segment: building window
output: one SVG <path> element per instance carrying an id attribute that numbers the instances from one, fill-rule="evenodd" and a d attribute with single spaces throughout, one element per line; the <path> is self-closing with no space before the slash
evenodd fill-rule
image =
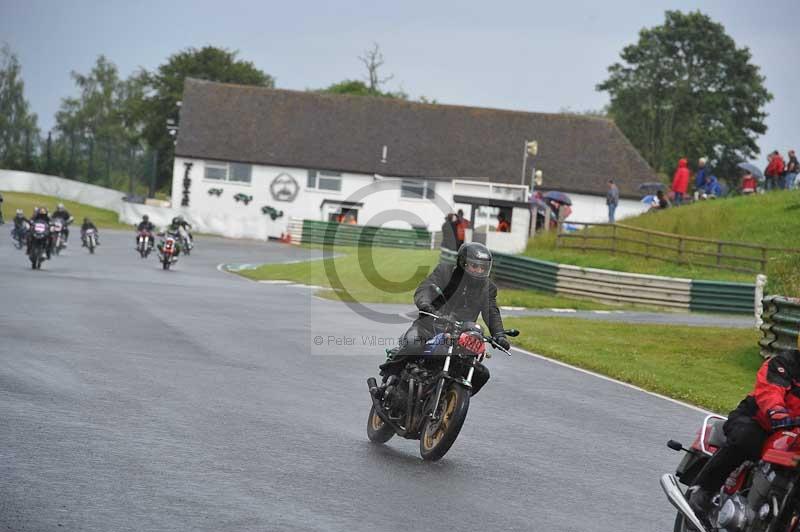
<path id="1" fill-rule="evenodd" d="M 234 163 L 230 163 L 230 169 L 229 180 L 235 182 L 247 183 L 251 183 L 252 165 L 248 164 Z"/>
<path id="2" fill-rule="evenodd" d="M 227 179 L 227 173 L 228 169 L 227 164 L 210 163 L 206 162 L 205 165 L 205 179 L 212 180 L 219 180 L 223 181 Z"/>
<path id="3" fill-rule="evenodd" d="M 336 172 L 312 170 L 308 170 L 307 184 L 307 188 L 312 189 L 337 191 L 341 191 L 341 186 L 342 178 L 340 173 Z"/>
<path id="4" fill-rule="evenodd" d="M 401 198 L 420 199 L 432 199 L 434 196 L 435 184 L 429 181 L 409 180 L 402 180 L 401 187 Z"/>
<path id="5" fill-rule="evenodd" d="M 205 179 L 210 180 L 223 181 L 227 181 L 246 184 L 250 184 L 252 177 L 252 165 L 249 164 L 235 163 L 205 162 Z"/>

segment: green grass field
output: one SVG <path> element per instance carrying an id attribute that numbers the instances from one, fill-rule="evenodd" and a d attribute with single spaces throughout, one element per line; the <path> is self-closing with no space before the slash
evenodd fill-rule
<path id="1" fill-rule="evenodd" d="M 381 303 L 412 303 L 413 293 L 419 283 L 439 262 L 439 251 L 382 248 L 360 248 L 337 248 L 337 252 L 346 255 L 332 260 L 317 260 L 288 264 L 267 264 L 251 270 L 242 270 L 237 273 L 254 280 L 285 280 L 330 288 L 342 288 L 347 291 L 323 290 L 318 294 L 329 299 Z M 571 299 L 534 291 L 501 289 L 498 304 L 534 308 L 572 308 L 581 310 L 604 309 L 613 308 L 593 301 Z M 340 281 L 335 281 L 334 272 Z"/>
<path id="2" fill-rule="evenodd" d="M 756 372 L 762 362 L 757 343 L 760 334 L 756 330 L 657 325 L 633 326 L 622 323 L 583 320 L 571 318 L 515 318 L 505 320 L 505 326 L 519 328 L 522 334 L 513 341 L 516 346 L 587 369 L 678 399 L 726 414 L 752 389 Z"/>
<path id="3" fill-rule="evenodd" d="M 683 207 L 648 213 L 623 220 L 623 224 L 645 229 L 696 237 L 790 248 L 800 248 L 800 191 L 781 191 L 763 195 L 699 202 Z M 712 267 L 685 266 L 627 255 L 607 252 L 560 249 L 555 247 L 555 236 L 553 232 L 538 235 L 530 241 L 526 255 L 555 262 L 623 271 L 699 279 L 753 282 L 755 275 L 732 272 Z M 800 295 L 800 254 L 788 254 L 770 260 L 767 270 L 770 292 L 788 295 Z M 623 244 L 631 249 L 641 250 L 642 246 L 635 244 Z M 598 229 L 588 234 L 600 234 L 608 230 Z"/>
<path id="4" fill-rule="evenodd" d="M 46 206 L 51 215 L 60 201 L 75 219 L 75 224 L 80 225 L 84 217 L 89 217 L 98 228 L 130 228 L 129 225 L 119 223 L 117 212 L 101 209 L 70 201 L 59 199 L 55 197 L 24 193 L 0 191 L 5 199 L 2 206 L 4 218 L 8 223 L 13 217 L 17 208 L 22 209 L 26 217 L 30 217 L 35 206 Z"/>

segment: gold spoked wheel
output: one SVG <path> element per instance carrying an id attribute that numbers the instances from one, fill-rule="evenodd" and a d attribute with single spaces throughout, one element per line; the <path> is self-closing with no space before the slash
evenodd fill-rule
<path id="1" fill-rule="evenodd" d="M 370 441 L 378 443 L 385 443 L 395 435 L 394 429 L 385 423 L 376 412 L 373 405 L 368 418 L 367 427 L 367 434 Z"/>
<path id="2" fill-rule="evenodd" d="M 454 385 L 445 390 L 440 405 L 440 419 L 436 421 L 426 420 L 420 440 L 420 452 L 423 459 L 435 461 L 444 456 L 455 441 L 465 420 L 469 405 L 470 394 L 466 389 L 460 386 Z"/>

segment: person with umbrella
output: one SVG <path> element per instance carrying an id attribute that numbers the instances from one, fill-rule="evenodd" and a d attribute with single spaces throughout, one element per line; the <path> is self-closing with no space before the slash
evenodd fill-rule
<path id="1" fill-rule="evenodd" d="M 750 163 L 739 163 L 738 167 L 742 169 L 745 173 L 742 178 L 741 187 L 742 194 L 747 195 L 755 193 L 757 190 L 758 181 L 765 179 L 759 168 Z"/>

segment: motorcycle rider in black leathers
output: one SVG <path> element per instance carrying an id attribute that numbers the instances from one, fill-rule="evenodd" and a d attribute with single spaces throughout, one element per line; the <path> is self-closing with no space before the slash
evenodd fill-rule
<path id="1" fill-rule="evenodd" d="M 14 238 L 21 242 L 26 235 L 25 233 L 26 231 L 25 224 L 30 225 L 30 221 L 25 217 L 22 209 L 17 209 L 13 220 L 14 224 L 13 235 L 14 233 Z"/>
<path id="2" fill-rule="evenodd" d="M 99 232 L 97 228 L 93 222 L 87 217 L 85 217 L 82 224 L 81 229 L 81 233 L 82 247 L 86 247 L 85 233 L 89 228 L 94 229 L 95 233 L 95 243 L 98 247 L 100 245 L 99 238 Z"/>
<path id="3" fill-rule="evenodd" d="M 52 220 L 61 219 L 62 221 L 63 227 L 62 231 L 64 248 L 65 246 L 66 248 L 69 235 L 68 223 L 70 223 L 73 219 L 69 212 L 67 211 L 62 203 L 59 203 L 57 206 L 55 211 L 52 216 Z"/>
<path id="4" fill-rule="evenodd" d="M 152 248 L 154 244 L 152 236 L 154 233 L 156 228 L 154 224 L 149 221 L 149 217 L 146 213 L 142 218 L 141 222 L 137 226 L 137 245 L 138 243 L 138 232 L 145 231 L 151 233 L 151 237 L 149 240 L 149 247 Z"/>
<path id="5" fill-rule="evenodd" d="M 438 315 L 461 321 L 475 321 L 482 316 L 497 344 L 505 349 L 510 349 L 510 344 L 505 334 L 502 319 L 496 301 L 497 287 L 489 277 L 492 261 L 491 252 L 482 243 L 464 243 L 459 249 L 456 266 L 440 263 L 428 277 L 415 290 L 414 301 L 420 311 Z M 390 375 L 399 375 L 407 358 L 422 355 L 425 343 L 435 336 L 434 318 L 421 313 L 401 339 L 399 349 L 391 353 L 388 360 L 380 366 L 382 376 L 386 379 Z M 482 364 L 477 364 L 472 379 L 472 395 L 476 394 L 490 378 L 489 370 Z"/>
<path id="6" fill-rule="evenodd" d="M 46 208 L 44 207 L 34 207 L 33 215 L 30 221 L 32 225 L 37 222 L 47 223 L 48 231 L 51 223 L 51 219 Z M 46 253 L 48 261 L 51 257 L 52 251 L 52 239 L 47 237 L 47 244 Z M 28 233 L 26 253 L 29 253 L 31 238 L 31 231 Z"/>
<path id="7" fill-rule="evenodd" d="M 189 230 L 193 227 L 187 222 L 186 222 L 182 215 L 180 215 L 172 219 L 170 226 L 167 228 L 166 232 L 170 234 L 177 235 L 181 241 L 181 243 L 185 245 L 193 241 L 193 237 Z M 184 238 L 188 242 L 183 242 Z"/>

